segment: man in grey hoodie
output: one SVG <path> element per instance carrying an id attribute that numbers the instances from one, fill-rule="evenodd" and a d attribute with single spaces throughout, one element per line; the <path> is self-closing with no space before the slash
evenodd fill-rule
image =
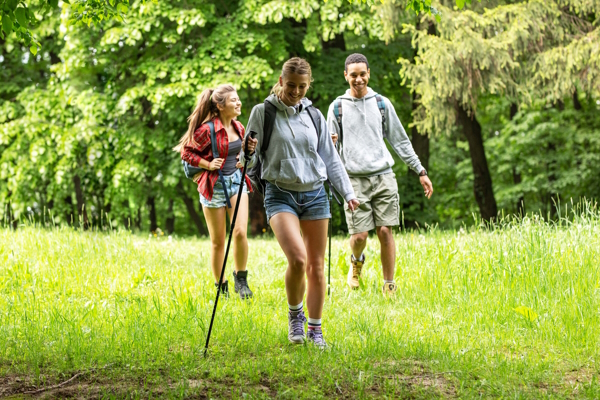
<path id="1" fill-rule="evenodd" d="M 384 279 L 383 294 L 393 294 L 397 290 L 394 281 L 395 259 L 396 255 L 392 227 L 399 225 L 399 196 L 395 174 L 391 171 L 394 161 L 383 139 L 386 138 L 398 156 L 412 169 L 418 174 L 426 196 L 430 198 L 433 192 L 432 184 L 419 160 L 390 100 L 374 92 L 368 85 L 370 71 L 367 59 L 364 55 L 356 53 L 346 58 L 344 76 L 350 86 L 345 95 L 339 97 L 330 105 L 327 120 L 333 141 L 338 144 L 338 150 L 360 204 L 359 208 L 353 212 L 346 206 L 346 219 L 351 236 L 350 245 L 352 250 L 351 261 L 352 267 L 348 271 L 347 284 L 354 289 L 358 289 L 360 274 L 365 261 L 363 251 L 366 246 L 369 231 L 375 229 L 381 245 L 381 259 Z"/>

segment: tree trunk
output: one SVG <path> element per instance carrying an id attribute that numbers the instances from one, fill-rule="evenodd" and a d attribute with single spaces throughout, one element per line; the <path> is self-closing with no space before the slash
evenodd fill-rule
<path id="1" fill-rule="evenodd" d="M 179 182 L 176 188 L 185 205 L 192 220 L 197 227 L 200 236 L 207 236 L 208 234 L 207 230 L 204 225 L 201 218 L 199 213 L 196 211 L 195 204 L 194 200 L 188 196 L 181 182 Z"/>
<path id="2" fill-rule="evenodd" d="M 85 203 L 83 191 L 81 184 L 81 179 L 76 173 L 73 177 L 73 182 L 75 190 L 77 207 L 77 214 L 79 221 L 84 230 L 89 228 L 89 222 L 87 212 L 85 208 Z"/>
<path id="3" fill-rule="evenodd" d="M 475 116 L 469 116 L 467 112 L 462 106 L 457 106 L 458 116 L 458 124 L 462 126 L 464 135 L 465 135 L 469 144 L 469 148 L 474 176 L 474 192 L 477 203 L 479 207 L 482 219 L 489 222 L 494 220 L 497 215 L 497 206 L 493 191 L 492 182 L 487 162 L 480 125 Z"/>
<path id="4" fill-rule="evenodd" d="M 554 142 L 550 141 L 547 149 L 550 161 L 547 163 L 547 167 L 548 185 L 549 189 L 546 197 L 547 209 L 549 210 L 551 219 L 558 216 L 559 194 L 555 190 L 556 180 L 557 182 L 557 176 L 556 172 L 557 168 L 555 159 L 556 151 L 556 146 Z"/>
<path id="5" fill-rule="evenodd" d="M 517 201 L 516 207 L 517 215 L 524 216 L 526 212 L 524 202 L 524 196 L 522 192 Z M 513 166 L 513 182 L 516 186 L 522 182 L 522 177 L 520 172 L 518 172 L 517 168 Z M 513 120 L 518 112 L 518 107 L 516 103 L 511 103 L 510 110 L 510 120 Z"/>
<path id="6" fill-rule="evenodd" d="M 167 234 L 171 234 L 174 232 L 175 218 L 175 217 L 173 209 L 174 205 L 174 200 L 170 198 L 167 212 L 167 216 L 166 220 L 165 227 Z"/>
<path id="7" fill-rule="evenodd" d="M 577 112 L 578 111 L 582 110 L 582 106 L 579 100 L 578 96 L 578 92 L 576 89 L 573 94 L 573 100 L 574 108 Z"/>
<path id="8" fill-rule="evenodd" d="M 69 205 L 69 211 L 66 212 L 64 217 L 67 224 L 68 225 L 74 225 L 74 221 L 73 214 L 74 216 L 73 207 L 72 196 L 68 195 L 65 199 L 65 204 Z"/>
<path id="9" fill-rule="evenodd" d="M 137 215 L 135 221 L 135 225 L 138 231 L 141 231 L 142 222 L 141 207 L 138 207 L 137 211 Z"/>
<path id="10" fill-rule="evenodd" d="M 122 217 L 122 223 L 125 228 L 126 226 L 126 229 L 131 230 L 132 224 L 132 218 L 129 201 L 128 200 L 124 200 L 121 204 L 123 209 L 128 211 L 128 217 L 124 215 Z"/>
<path id="11" fill-rule="evenodd" d="M 252 236 L 259 235 L 267 231 L 268 227 L 266 216 L 266 211 L 264 207 L 262 195 L 254 192 L 249 194 L 249 209 L 250 229 L 250 233 Z"/>
<path id="12" fill-rule="evenodd" d="M 151 232 L 155 232 L 158 228 L 155 204 L 155 199 L 153 196 L 149 196 L 147 200 L 147 204 L 148 208 L 150 224 L 150 230 Z"/>
<path id="13" fill-rule="evenodd" d="M 426 135 L 422 135 L 418 132 L 417 128 L 413 126 L 411 129 L 411 140 L 413 148 L 419 159 L 426 170 L 429 170 L 430 146 L 430 138 Z M 409 168 L 408 173 L 410 180 L 409 184 L 410 194 L 409 198 L 414 199 L 414 201 L 409 201 L 405 207 L 411 207 L 414 203 L 422 213 L 425 209 L 425 200 L 417 173 L 410 169 Z M 414 217 L 409 216 L 405 216 L 403 227 L 406 228 L 416 228 L 419 226 Z M 417 101 L 419 97 L 417 94 L 413 93 L 412 100 L 412 105 L 413 113 L 417 106 Z"/>

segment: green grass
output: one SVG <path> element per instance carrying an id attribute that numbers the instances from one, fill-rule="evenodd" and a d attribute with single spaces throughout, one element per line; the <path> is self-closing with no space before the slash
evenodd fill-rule
<path id="1" fill-rule="evenodd" d="M 331 349 L 323 352 L 309 346 L 293 346 L 287 342 L 287 312 L 283 276 L 287 262 L 274 239 L 251 239 L 249 260 L 250 282 L 256 298 L 244 302 L 235 297 L 220 302 L 208 357 L 202 355 L 215 292 L 208 265 L 209 241 L 144 237 L 125 232 L 111 233 L 81 232 L 68 229 L 40 229 L 24 226 L 15 231 L 0 228 L 0 397 L 41 398 L 267 398 L 600 398 L 598 357 L 600 326 L 600 215 L 587 209 L 554 225 L 532 216 L 522 221 L 505 220 L 492 229 L 476 228 L 454 232 L 426 231 L 396 235 L 398 297 L 390 302 L 379 294 L 382 283 L 377 240 L 371 237 L 366 254 L 368 259 L 361 291 L 349 292 L 344 285 L 349 251 L 346 238 L 334 238 L 332 257 L 332 292 L 324 307 L 324 332 Z M 34 395 L 23 393 L 61 383 L 81 372 L 71 383 Z"/>

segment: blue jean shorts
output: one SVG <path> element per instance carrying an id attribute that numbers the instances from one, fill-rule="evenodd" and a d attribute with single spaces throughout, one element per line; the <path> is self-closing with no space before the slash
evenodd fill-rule
<path id="1" fill-rule="evenodd" d="M 331 218 L 330 207 L 325 188 L 322 186 L 318 189 L 312 191 L 304 192 L 291 191 L 280 189 L 275 185 L 267 182 L 264 201 L 267 217 L 267 223 L 275 215 L 281 212 L 287 212 L 296 215 L 299 220 L 314 220 L 327 219 Z"/>
<path id="2" fill-rule="evenodd" d="M 210 201 L 201 194 L 200 195 L 200 201 L 202 206 L 210 208 L 219 208 L 226 207 L 226 200 L 225 195 L 220 177 L 219 176 L 213 188 L 213 196 Z M 237 169 L 233 174 L 224 176 L 225 185 L 230 198 L 237 195 L 239 191 L 241 179 L 241 170 Z M 249 193 L 246 183 L 244 185 L 243 193 Z M 230 206 L 235 207 L 233 203 Z"/>

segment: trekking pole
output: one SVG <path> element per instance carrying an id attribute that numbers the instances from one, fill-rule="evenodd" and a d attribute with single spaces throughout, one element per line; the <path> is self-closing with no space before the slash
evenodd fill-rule
<path id="1" fill-rule="evenodd" d="M 206 341 L 204 352 L 204 356 L 206 356 L 208 348 L 211 333 L 217 308 L 217 306 L 221 290 L 226 265 L 234 228 L 242 194 L 243 192 L 243 187 L 245 183 L 246 169 L 247 164 L 250 158 L 247 153 L 248 149 L 247 150 L 248 143 L 246 138 L 244 157 L 244 165 L 242 171 L 242 176 L 237 199 L 232 220 L 230 226 L 229 236 L 224 259 L 217 290 L 217 292 L 213 310 Z M 249 134 L 250 138 L 254 138 L 255 132 L 251 131 Z"/>
<path id="2" fill-rule="evenodd" d="M 333 215 L 332 206 L 332 196 L 341 207 L 342 203 L 337 196 L 333 187 L 332 186 L 330 181 L 328 181 L 328 194 L 330 210 L 331 218 L 329 219 L 328 238 L 328 246 L 329 250 L 328 259 L 328 297 L 330 294 L 330 283 L 331 261 L 331 250 L 332 228 L 332 219 Z"/>
<path id="3" fill-rule="evenodd" d="M 328 187 L 328 196 L 329 200 L 330 212 L 331 216 L 329 220 L 328 235 L 328 242 L 329 240 L 328 247 L 328 297 L 330 294 L 330 283 L 331 261 L 331 247 L 332 225 L 332 191 L 331 184 L 329 184 Z"/>

